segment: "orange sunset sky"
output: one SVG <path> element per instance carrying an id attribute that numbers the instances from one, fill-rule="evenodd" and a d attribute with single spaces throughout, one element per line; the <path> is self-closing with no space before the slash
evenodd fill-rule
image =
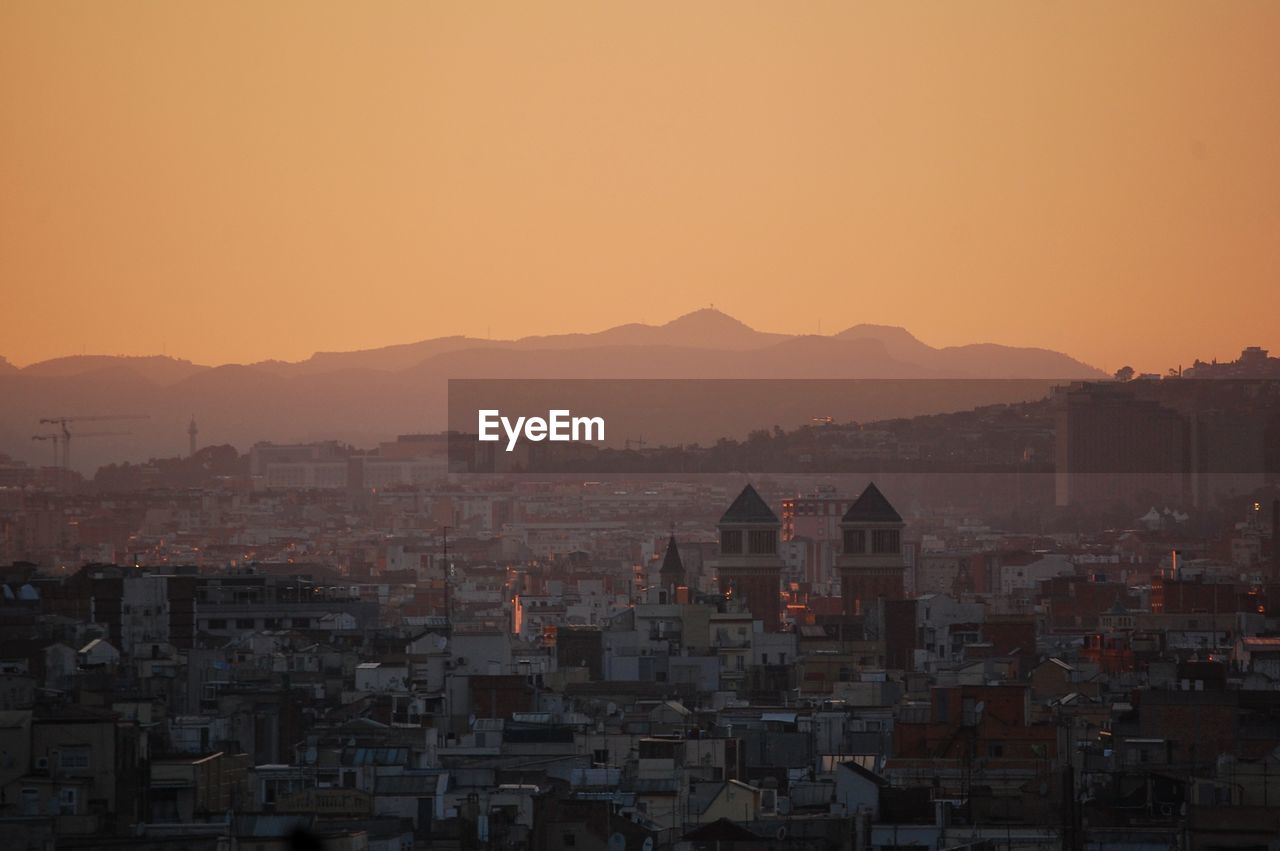
<path id="1" fill-rule="evenodd" d="M 1109 370 L 1126 363 L 1154 372 L 1198 357 L 1232 358 L 1248 343 L 1280 348 L 1280 3 L 1263 0 L 1212 2 L 802 2 L 586 3 L 65 2 L 8 0 L 0 8 L 0 353 L 18 365 L 69 353 L 171 354 L 206 363 L 284 358 L 454 334 L 503 337 L 595 329 L 632 321 L 660 322 L 711 303 L 763 331 L 830 333 L 861 321 L 903 325 L 931 345 L 985 341 L 1052 347 Z"/>

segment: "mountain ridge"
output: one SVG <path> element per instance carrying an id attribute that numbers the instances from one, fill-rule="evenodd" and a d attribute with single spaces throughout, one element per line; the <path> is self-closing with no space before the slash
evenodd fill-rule
<path id="1" fill-rule="evenodd" d="M 78 355 L 0 371 L 0 452 L 35 464 L 47 463 L 47 455 L 30 438 L 43 430 L 39 418 L 72 415 L 148 415 L 128 423 L 127 434 L 77 442 L 73 463 L 86 473 L 102 462 L 182 455 L 186 451 L 190 418 L 197 419 L 200 445 L 229 443 L 244 451 L 258 441 L 290 442 L 335 439 L 365 447 L 405 434 L 446 429 L 450 379 L 968 379 L 1013 378 L 1069 380 L 1105 378 L 1102 372 L 1059 352 L 982 343 L 936 349 L 896 326 L 854 325 L 832 335 L 790 335 L 758 331 L 719 310 L 703 309 L 655 326 L 633 322 L 591 333 L 537 336 L 511 340 L 483 340 L 459 335 L 358 351 L 319 353 L 299 362 L 269 361 L 211 366 L 165 356 L 129 357 Z M 759 411 L 765 419 L 785 412 L 763 403 Z M 956 391 L 976 398 L 977 386 Z M 644 405 L 639 395 L 629 403 Z"/>
<path id="2" fill-rule="evenodd" d="M 891 357 L 934 370 L 959 373 L 995 371 L 974 377 L 1019 376 L 1017 360 L 1024 357 L 1035 360 L 1038 378 L 1051 359 L 1062 377 L 1106 377 L 1103 372 L 1069 355 L 1047 349 L 984 342 L 938 348 L 928 345 L 900 326 L 859 323 L 830 335 L 798 335 L 761 331 L 715 308 L 702 308 L 676 317 L 662 324 L 626 323 L 599 331 L 527 336 L 506 341 L 453 335 L 350 351 L 318 351 L 301 361 L 267 360 L 241 364 L 206 365 L 164 355 L 135 356 L 75 355 L 48 359 L 17 368 L 0 356 L 0 375 L 68 376 L 88 373 L 112 364 L 134 369 L 152 381 L 166 385 L 205 370 L 228 366 L 241 366 L 284 376 L 330 372 L 354 367 L 386 371 L 409 370 L 439 355 L 466 350 L 504 350 L 527 351 L 590 348 L 613 345 L 670 346 L 707 350 L 742 351 L 757 350 L 785 341 L 812 337 L 833 341 L 867 339 L 879 340 Z M 970 364 L 954 371 L 939 361 L 952 353 Z M 1013 362 L 1001 364 L 982 364 L 975 351 L 1005 358 Z"/>

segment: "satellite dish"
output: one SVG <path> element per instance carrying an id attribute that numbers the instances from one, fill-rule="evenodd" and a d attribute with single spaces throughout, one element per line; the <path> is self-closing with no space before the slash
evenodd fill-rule
<path id="1" fill-rule="evenodd" d="M 642 846 L 642 851 L 653 851 L 653 846 L 654 844 L 652 836 L 645 839 L 645 840 Z"/>
<path id="2" fill-rule="evenodd" d="M 609 838 L 607 846 L 608 851 L 626 851 L 626 839 L 623 834 L 615 832 Z"/>

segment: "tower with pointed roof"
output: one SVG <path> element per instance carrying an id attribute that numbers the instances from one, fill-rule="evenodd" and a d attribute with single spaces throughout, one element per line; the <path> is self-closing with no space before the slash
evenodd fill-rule
<path id="1" fill-rule="evenodd" d="M 659 573 L 659 585 L 662 592 L 665 596 L 664 602 L 675 602 L 677 598 L 677 589 L 686 584 L 685 571 L 674 534 L 671 534 Z"/>
<path id="2" fill-rule="evenodd" d="M 902 552 L 901 533 L 905 525 L 901 517 L 874 483 L 870 483 L 841 519 L 842 550 L 835 562 L 840 575 L 845 615 L 866 614 L 878 599 L 897 600 L 905 597 L 904 580 L 906 567 Z"/>
<path id="3" fill-rule="evenodd" d="M 756 620 L 762 621 L 766 632 L 780 632 L 782 610 L 780 594 L 780 581 L 784 565 L 778 553 L 781 523 L 778 517 L 753 487 L 749 483 L 725 512 L 718 523 L 719 539 L 718 557 L 715 563 L 721 593 L 740 601 Z"/>

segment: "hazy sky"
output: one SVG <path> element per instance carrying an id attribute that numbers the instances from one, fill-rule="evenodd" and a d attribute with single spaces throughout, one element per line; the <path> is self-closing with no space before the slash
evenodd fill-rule
<path id="1" fill-rule="evenodd" d="M 449 334 L 508 336 L 601 328 L 630 321 L 658 322 L 710 303 L 765 331 L 828 333 L 861 321 L 904 325 L 935 346 L 984 340 L 1061 349 L 1105 368 L 1161 369 L 1198 356 L 1233 357 L 1246 343 L 1280 348 L 1280 3 L 1264 0 L 1213 2 L 1031 2 L 575 3 L 63 2 L 4 0 L 0 13 L 0 350 L 18 364 L 67 353 L 169 353 L 202 362 L 304 357 L 314 350 L 366 347 Z"/>

